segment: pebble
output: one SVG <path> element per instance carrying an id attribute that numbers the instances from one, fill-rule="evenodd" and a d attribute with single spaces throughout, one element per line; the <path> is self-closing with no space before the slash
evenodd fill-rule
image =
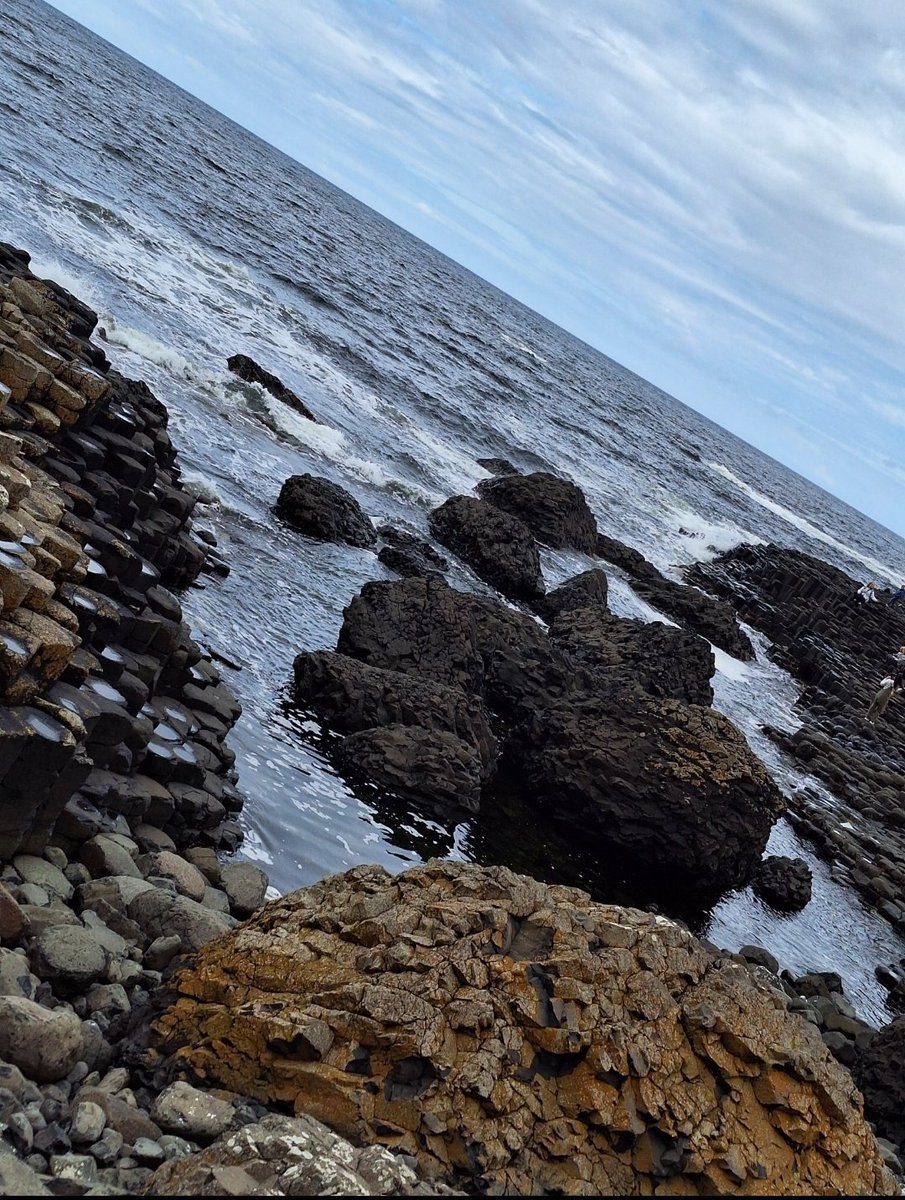
<path id="1" fill-rule="evenodd" d="M 70 1125 L 70 1137 L 74 1144 L 96 1143 L 103 1133 L 106 1125 L 106 1116 L 103 1109 L 97 1104 L 91 1101 L 80 1101 L 73 1110 Z"/>

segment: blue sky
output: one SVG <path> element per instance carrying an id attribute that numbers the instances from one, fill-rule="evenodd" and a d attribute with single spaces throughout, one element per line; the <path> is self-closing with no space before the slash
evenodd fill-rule
<path id="1" fill-rule="evenodd" d="M 905 120 L 905 6 L 884 0 L 573 0 L 55 0 L 59 8 L 373 207 L 646 378 L 890 527 L 905 535 Z"/>

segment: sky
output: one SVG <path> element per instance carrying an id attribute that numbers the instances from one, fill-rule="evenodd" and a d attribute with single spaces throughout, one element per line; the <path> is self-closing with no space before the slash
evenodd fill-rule
<path id="1" fill-rule="evenodd" d="M 58 8 L 372 207 L 621 363 L 897 532 L 905 532 L 905 5 L 885 0 L 434 0 L 54 0 Z"/>

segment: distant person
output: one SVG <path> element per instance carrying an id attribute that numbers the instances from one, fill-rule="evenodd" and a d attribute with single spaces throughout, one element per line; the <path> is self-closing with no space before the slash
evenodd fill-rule
<path id="1" fill-rule="evenodd" d="M 876 602 L 877 598 L 876 591 L 877 585 L 875 581 L 870 581 L 857 590 L 856 595 L 862 603 Z"/>
<path id="2" fill-rule="evenodd" d="M 905 685 L 905 646 L 901 646 L 897 652 L 891 657 L 894 665 L 894 685 L 896 689 L 902 689 Z"/>
<path id="3" fill-rule="evenodd" d="M 881 682 L 879 690 L 873 699 L 866 715 L 866 719 L 874 723 L 877 717 L 884 714 L 889 703 L 896 691 L 894 677 L 885 677 Z"/>
<path id="4" fill-rule="evenodd" d="M 905 600 L 905 582 L 893 594 L 887 601 L 887 606 L 894 606 Z"/>

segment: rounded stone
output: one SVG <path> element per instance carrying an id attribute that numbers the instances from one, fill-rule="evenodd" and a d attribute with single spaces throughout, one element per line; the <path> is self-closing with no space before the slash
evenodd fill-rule
<path id="1" fill-rule="evenodd" d="M 102 947 L 89 931 L 79 926 L 61 926 L 48 927 L 32 942 L 28 952 L 28 961 L 33 972 L 41 979 L 51 981 L 52 985 L 64 992 L 83 991 L 104 976 L 107 966 L 107 955 Z"/>
<path id="2" fill-rule="evenodd" d="M 26 1077 L 41 1083 L 63 1079 L 81 1057 L 83 1043 L 81 1022 L 74 1013 L 63 1007 L 51 1010 L 23 997 L 7 996 L 0 998 L 0 1057 L 20 1069 Z"/>
<path id="3" fill-rule="evenodd" d="M 69 1134 L 73 1143 L 83 1145 L 97 1142 L 103 1134 L 106 1123 L 106 1116 L 102 1108 L 97 1104 L 91 1101 L 83 1101 L 76 1104 L 71 1117 Z"/>

